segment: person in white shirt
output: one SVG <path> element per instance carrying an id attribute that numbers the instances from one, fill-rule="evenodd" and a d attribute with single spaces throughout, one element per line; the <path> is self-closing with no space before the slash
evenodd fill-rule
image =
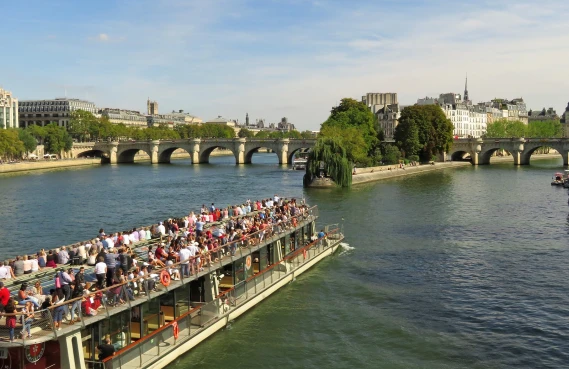
<path id="1" fill-rule="evenodd" d="M 127 245 L 126 246 L 130 245 L 131 241 L 129 236 L 126 231 L 122 235 L 122 241 L 123 245 Z"/>
<path id="2" fill-rule="evenodd" d="M 142 241 L 146 239 L 146 230 L 145 232 L 144 228 L 142 228 L 138 231 L 139 235 L 139 240 Z"/>
<path id="3" fill-rule="evenodd" d="M 190 258 L 192 258 L 191 267 L 192 271 L 192 275 L 196 273 L 196 268 L 199 264 L 200 263 L 200 259 L 198 258 L 194 258 L 194 256 L 199 255 L 200 251 L 198 247 L 196 242 L 193 242 L 187 247 L 190 255 Z"/>
<path id="4" fill-rule="evenodd" d="M 186 245 L 183 245 L 179 252 L 179 255 L 181 263 L 181 268 L 182 276 L 189 276 L 189 266 L 191 254 L 190 250 L 188 249 Z"/>
<path id="5" fill-rule="evenodd" d="M 39 266 L 37 258 L 37 256 L 32 256 L 32 258 L 30 260 L 31 268 L 31 273 L 39 271 Z"/>
<path id="6" fill-rule="evenodd" d="M 114 248 L 114 244 L 115 244 L 112 238 L 113 237 L 109 237 L 105 240 L 107 241 L 108 249 L 112 249 Z"/>
<path id="7" fill-rule="evenodd" d="M 97 279 L 98 285 L 100 289 L 104 288 L 104 283 L 106 276 L 107 270 L 107 266 L 105 262 L 104 263 L 104 258 L 101 256 L 98 261 L 95 265 L 95 269 L 94 271 Z"/>
<path id="8" fill-rule="evenodd" d="M 166 234 L 165 228 L 162 221 L 161 223 L 160 221 L 158 228 L 158 232 L 159 230 L 160 235 L 165 236 Z"/>
<path id="9" fill-rule="evenodd" d="M 8 280 L 15 277 L 14 276 L 12 269 L 8 266 L 4 266 L 4 262 L 0 262 L 0 280 L 6 279 L 7 280 Z"/>

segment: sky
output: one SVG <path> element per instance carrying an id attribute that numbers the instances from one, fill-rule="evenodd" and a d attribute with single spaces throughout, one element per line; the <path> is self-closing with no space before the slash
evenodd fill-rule
<path id="1" fill-rule="evenodd" d="M 359 99 L 368 92 L 397 92 L 400 104 L 414 104 L 418 98 L 449 92 L 463 93 L 465 77 L 468 73 L 469 98 L 475 102 L 486 101 L 496 97 L 509 98 L 523 97 L 529 109 L 555 108 L 560 115 L 569 102 L 569 0 L 426 1 L 406 0 L 109 0 L 86 1 L 65 0 L 6 1 L 2 6 L 2 49 L 0 86 L 11 91 L 19 100 L 70 97 L 87 99 L 99 106 L 145 111 L 147 98 L 158 101 L 160 114 L 182 109 L 206 120 L 221 116 L 243 122 L 248 111 L 251 121 L 261 118 L 274 123 L 286 116 L 300 130 L 316 130 L 343 97 Z"/>

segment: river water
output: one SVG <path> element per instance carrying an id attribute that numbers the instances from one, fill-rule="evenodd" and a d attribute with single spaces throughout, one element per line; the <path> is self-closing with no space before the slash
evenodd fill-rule
<path id="1" fill-rule="evenodd" d="M 101 227 L 111 231 L 147 224 L 214 202 L 220 206 L 244 200 L 275 195 L 305 197 L 309 203 L 319 205 L 322 223 L 343 222 L 348 245 L 340 253 L 325 260 L 174 363 L 171 368 L 555 368 L 569 367 L 569 263 L 567 190 L 550 186 L 551 175 L 560 168 L 561 160 L 537 161 L 530 166 L 515 168 L 511 163 L 437 171 L 355 187 L 351 190 L 303 190 L 302 174 L 277 165 L 273 154 L 257 154 L 251 166 L 235 166 L 232 157 L 212 157 L 210 165 L 192 166 L 182 159 L 170 165 L 133 164 L 0 177 L 0 255 L 3 259 L 23 250 L 34 251 L 93 237 Z"/>

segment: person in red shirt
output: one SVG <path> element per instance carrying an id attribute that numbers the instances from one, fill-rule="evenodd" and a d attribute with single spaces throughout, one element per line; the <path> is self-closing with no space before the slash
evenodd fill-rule
<path id="1" fill-rule="evenodd" d="M 4 307 L 7 305 L 8 301 L 10 298 L 10 291 L 5 287 L 4 286 L 3 282 L 0 282 L 0 312 L 2 312 L 4 311 Z"/>

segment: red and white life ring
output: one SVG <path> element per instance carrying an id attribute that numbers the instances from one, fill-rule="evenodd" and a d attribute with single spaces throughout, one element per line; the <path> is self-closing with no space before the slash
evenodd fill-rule
<path id="1" fill-rule="evenodd" d="M 160 274 L 160 280 L 163 285 L 167 287 L 168 286 L 170 285 L 171 279 L 170 275 L 169 274 L 166 270 L 163 270 Z"/>

